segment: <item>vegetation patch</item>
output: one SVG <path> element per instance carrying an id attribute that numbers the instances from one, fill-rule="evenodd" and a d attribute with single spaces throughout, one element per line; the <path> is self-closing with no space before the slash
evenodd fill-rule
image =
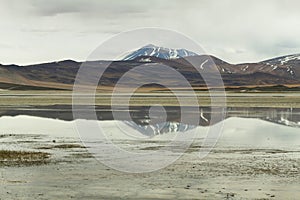
<path id="1" fill-rule="evenodd" d="M 45 164 L 49 162 L 50 155 L 49 153 L 41 152 L 30 152 L 22 151 L 4 150 L 0 150 L 0 166 L 15 166 L 30 165 L 34 165 Z"/>
<path id="2" fill-rule="evenodd" d="M 69 156 L 67 157 L 70 158 L 74 158 L 78 159 L 83 158 L 94 158 L 94 157 L 91 153 L 85 152 L 87 153 L 76 153 L 72 154 Z"/>
<path id="3" fill-rule="evenodd" d="M 46 146 L 38 147 L 38 149 L 65 149 L 80 148 L 86 148 L 86 147 L 79 144 L 58 144 L 60 145 Z"/>
<path id="4" fill-rule="evenodd" d="M 58 145 L 55 145 L 54 148 L 66 149 L 73 148 L 86 148 L 86 147 L 79 144 L 62 144 Z"/>

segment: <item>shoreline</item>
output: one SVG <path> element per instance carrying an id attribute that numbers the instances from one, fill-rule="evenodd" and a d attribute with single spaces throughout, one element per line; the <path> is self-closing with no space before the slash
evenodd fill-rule
<path id="1" fill-rule="evenodd" d="M 181 92 L 178 97 L 184 100 L 180 106 L 195 106 L 193 102 L 198 101 L 198 105 L 205 107 L 210 106 L 215 107 L 219 106 L 224 107 L 224 106 L 231 107 L 267 107 L 290 108 L 300 108 L 300 92 L 279 92 L 241 93 L 229 92 L 223 93 L 217 92 L 211 93 L 213 98 L 212 100 L 209 92 L 196 92 L 197 99 L 193 96 L 191 96 L 187 93 Z M 89 97 L 85 95 L 77 95 L 77 99 L 73 101 L 72 96 L 72 92 L 58 91 L 44 91 L 40 92 L 34 91 L 20 92 L 11 91 L 7 92 L 0 92 L 0 106 L 35 106 L 58 105 L 70 105 L 74 104 L 79 105 L 94 98 L 88 100 Z M 168 93 L 135 93 L 132 97 L 131 94 L 124 93 L 113 96 L 115 106 L 124 106 L 124 103 L 127 97 L 131 96 L 130 101 L 130 106 L 146 106 L 158 104 L 165 106 L 179 106 L 179 104 L 176 96 L 171 95 Z M 110 93 L 96 93 L 95 98 L 95 105 L 100 106 L 110 106 L 112 97 Z"/>

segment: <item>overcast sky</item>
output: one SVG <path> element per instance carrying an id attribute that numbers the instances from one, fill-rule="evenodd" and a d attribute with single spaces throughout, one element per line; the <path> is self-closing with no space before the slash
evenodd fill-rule
<path id="1" fill-rule="evenodd" d="M 103 41 L 120 32 L 136 28 L 149 27 L 160 27 L 178 31 L 190 37 L 202 46 L 206 52 L 232 63 L 258 61 L 281 55 L 300 53 L 300 1 L 296 0 L 287 1 L 283 0 L 194 0 L 153 0 L 149 1 L 135 0 L 23 0 L 0 0 L 0 22 L 1 26 L 0 37 L 0 63 L 5 64 L 13 63 L 18 64 L 26 64 L 60 60 L 65 59 L 84 60 Z"/>

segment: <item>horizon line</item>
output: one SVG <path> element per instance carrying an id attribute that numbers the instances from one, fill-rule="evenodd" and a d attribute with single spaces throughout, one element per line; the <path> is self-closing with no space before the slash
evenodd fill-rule
<path id="1" fill-rule="evenodd" d="M 24 64 L 8 63 L 1 63 L 0 61 L 0 65 L 5 66 L 14 66 L 12 65 L 19 66 L 27 66 L 44 64 L 57 63 L 67 61 L 72 61 L 78 63 L 88 62 L 103 61 L 129 61 L 131 60 L 113 59 L 105 59 L 89 60 L 81 61 L 71 58 L 60 58 L 62 59 L 43 61 L 39 61 L 31 63 Z M 210 54 L 202 54 L 196 56 L 207 56 L 214 57 L 223 61 L 230 64 L 234 65 L 245 64 L 258 63 L 266 61 L 277 58 L 291 56 L 296 55 L 300 55 L 300 53 L 296 53 L 294 54 L 287 54 L 274 57 L 265 58 L 265 59 L 258 61 L 255 62 L 255 61 L 233 63 L 226 61 L 226 60 L 214 55 Z M 173 59 L 165 59 L 168 60 L 175 60 Z M 149 57 L 156 57 L 154 56 L 147 56 Z M 191 56 L 186 56 L 189 57 L 193 57 Z M 184 58 L 185 57 L 180 57 L 180 58 Z M 180 59 L 179 58 L 175 58 L 178 59 Z M 144 55 L 146 56 L 148 55 Z"/>

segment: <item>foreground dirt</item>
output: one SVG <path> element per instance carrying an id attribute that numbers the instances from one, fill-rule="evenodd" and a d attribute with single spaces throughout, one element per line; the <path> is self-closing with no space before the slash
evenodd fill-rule
<path id="1" fill-rule="evenodd" d="M 51 162 L 44 165 L 19 166 L 1 167 L 0 188 L 1 199 L 297 199 L 300 195 L 300 154 L 299 150 L 253 148 L 245 146 L 235 147 L 220 144 L 205 158 L 200 160 L 197 156 L 200 145 L 195 145 L 190 148 L 185 155 L 171 165 L 161 170 L 150 173 L 135 174 L 120 172 L 107 167 L 95 160 L 89 152 L 75 141 L 67 138 L 58 138 L 54 139 L 41 136 L 36 140 L 27 136 L 19 136 L 15 135 L 13 139 L 24 147 L 51 153 Z M 152 149 L 161 145 L 152 143 Z M 147 151 L 144 147 L 141 151 Z"/>

